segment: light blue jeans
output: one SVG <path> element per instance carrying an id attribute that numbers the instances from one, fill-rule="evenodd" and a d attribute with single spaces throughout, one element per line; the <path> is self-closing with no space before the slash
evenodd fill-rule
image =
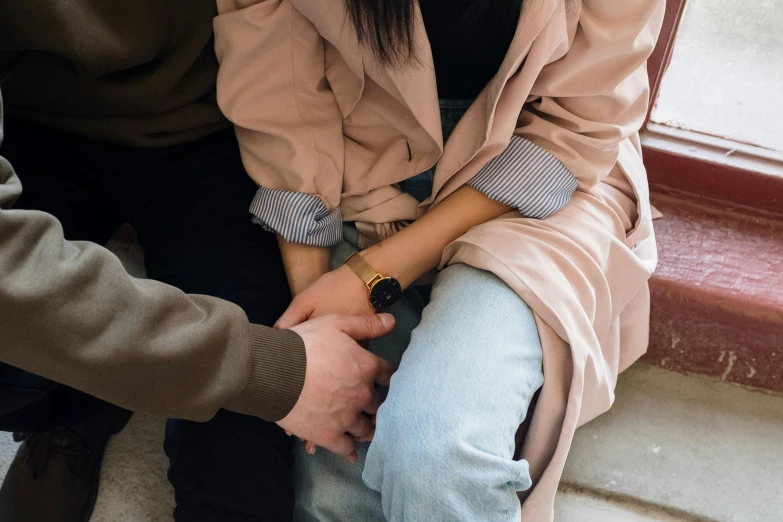
<path id="1" fill-rule="evenodd" d="M 394 332 L 369 344 L 371 351 L 399 366 L 391 382 L 387 398 L 378 413 L 375 437 L 371 444 L 358 444 L 359 463 L 351 464 L 321 448 L 313 456 L 306 454 L 301 443 L 296 444 L 296 522 L 425 522 L 456 521 L 519 522 L 521 508 L 516 493 L 532 486 L 527 461 L 513 461 L 515 434 L 527 413 L 533 395 L 543 383 L 542 350 L 533 313 L 523 300 L 495 275 L 463 264 L 450 266 L 437 275 L 430 296 L 429 287 L 415 287 L 406 291 L 403 298 L 390 311 L 398 319 Z M 356 228 L 345 226 L 345 241 L 333 250 L 333 264 L 340 265 L 356 247 Z"/>

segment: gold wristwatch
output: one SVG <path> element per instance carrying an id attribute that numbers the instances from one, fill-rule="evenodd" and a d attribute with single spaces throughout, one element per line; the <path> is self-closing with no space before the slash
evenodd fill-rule
<path id="1" fill-rule="evenodd" d="M 365 284 L 369 291 L 369 299 L 372 306 L 377 309 L 387 308 L 394 304 L 402 296 L 402 291 L 400 283 L 395 279 L 391 277 L 386 277 L 377 272 L 361 255 L 358 251 L 346 259 L 346 264 Z"/>

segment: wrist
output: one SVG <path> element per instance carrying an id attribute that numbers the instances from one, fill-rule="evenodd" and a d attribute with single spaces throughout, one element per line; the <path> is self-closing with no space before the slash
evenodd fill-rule
<path id="1" fill-rule="evenodd" d="M 362 256 L 375 270 L 384 276 L 396 278 L 404 290 L 436 265 L 431 266 L 423 259 L 422 252 L 417 252 L 413 249 L 404 248 L 404 245 L 390 245 L 385 241 L 362 251 Z"/>
<path id="2" fill-rule="evenodd" d="M 371 266 L 360 252 L 356 252 L 347 259 L 345 264 L 364 284 L 369 291 L 369 298 L 370 304 L 375 310 L 388 308 L 396 303 L 402 295 L 402 287 L 399 281 L 395 277 L 386 275 L 379 273 L 372 265 Z M 357 278 L 352 278 L 355 282 Z"/>
<path id="3" fill-rule="evenodd" d="M 285 417 L 293 408 L 297 402 L 304 386 L 307 363 L 307 356 L 304 341 L 298 334 L 290 330 L 278 330 L 250 323 L 251 346 L 249 374 L 244 388 L 224 405 L 226 409 L 239 413 L 256 416 L 271 422 L 275 422 Z"/>
<path id="4" fill-rule="evenodd" d="M 295 296 L 301 293 L 320 277 L 329 271 L 329 258 L 330 252 L 328 248 L 288 242 L 278 235 L 278 241 L 285 270 L 291 293 Z"/>
<path id="5" fill-rule="evenodd" d="M 511 208 L 489 198 L 479 191 L 471 187 L 465 186 L 456 191 L 437 206 L 396 234 L 366 251 L 364 257 L 381 274 L 396 278 L 405 289 L 422 276 L 439 265 L 445 248 L 471 228 L 496 218 L 507 212 Z"/>

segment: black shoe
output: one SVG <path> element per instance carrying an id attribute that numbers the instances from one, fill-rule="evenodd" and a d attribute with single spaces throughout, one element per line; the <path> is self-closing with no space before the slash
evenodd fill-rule
<path id="1" fill-rule="evenodd" d="M 99 416 L 86 423 L 41 434 L 14 434 L 14 440 L 22 443 L 0 489 L 0 522 L 89 522 L 97 496 L 102 457 L 109 438 L 123 428 L 131 416 L 129 411 L 108 404 Z"/>

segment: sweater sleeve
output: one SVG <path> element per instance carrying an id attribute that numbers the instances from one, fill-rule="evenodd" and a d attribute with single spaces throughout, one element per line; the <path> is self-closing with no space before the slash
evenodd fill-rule
<path id="1" fill-rule="evenodd" d="M 306 361 L 303 341 L 294 333 L 250 324 L 242 309 L 228 302 L 207 296 L 188 295 L 169 285 L 130 277 L 114 254 L 93 243 L 65 241 L 59 221 L 43 212 L 12 209 L 23 188 L 10 163 L 0 156 L 0 341 L 0 358 L 2 362 L 61 383 L 131 410 L 161 416 L 207 421 L 222 407 L 274 421 L 284 417 L 296 403 L 304 382 Z M 0 143 L 2 139 L 2 102 L 0 98 Z"/>

